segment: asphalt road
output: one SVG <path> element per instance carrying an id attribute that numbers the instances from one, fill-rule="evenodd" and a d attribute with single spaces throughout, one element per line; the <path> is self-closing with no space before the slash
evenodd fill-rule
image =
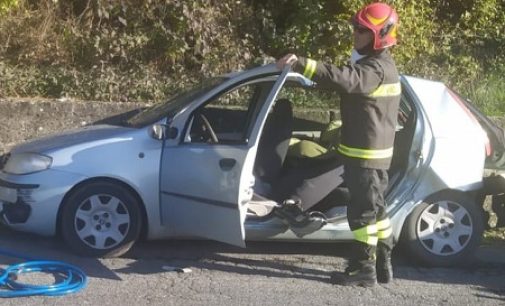
<path id="1" fill-rule="evenodd" d="M 60 241 L 14 232 L 0 228 L 0 248 L 22 253 L 35 257 L 64 261 L 81 267 L 89 277 L 89 284 L 82 292 L 60 297 L 31 297 L 0 300 L 0 305 L 200 305 L 405 305 L 505 305 L 505 246 L 484 246 L 479 249 L 475 260 L 460 268 L 425 268 L 412 265 L 399 251 L 394 255 L 395 277 L 394 283 L 370 288 L 344 287 L 329 284 L 329 273 L 333 270 L 344 270 L 347 244 L 250 243 L 246 250 L 208 241 L 160 241 L 140 243 L 122 258 L 102 259 L 82 258 L 70 253 Z M 24 276 L 19 280 L 39 284 L 55 281 L 53 276 L 37 273 Z M 0 265 L 4 267 L 17 261 L 0 255 Z M 187 268 L 187 272 L 169 271 L 173 268 Z"/>

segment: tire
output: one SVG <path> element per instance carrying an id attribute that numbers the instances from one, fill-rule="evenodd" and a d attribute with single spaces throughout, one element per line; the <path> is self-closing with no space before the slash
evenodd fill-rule
<path id="1" fill-rule="evenodd" d="M 415 259 L 422 264 L 430 266 L 454 266 L 462 263 L 470 257 L 479 245 L 484 227 L 482 216 L 477 204 L 469 197 L 461 192 L 451 191 L 444 191 L 429 197 L 425 202 L 417 206 L 407 218 L 402 231 L 401 242 L 406 250 Z"/>
<path id="2" fill-rule="evenodd" d="M 61 215 L 61 234 L 66 244 L 76 253 L 80 255 L 95 257 L 117 257 L 127 252 L 139 237 L 141 228 L 141 215 L 140 204 L 135 196 L 127 189 L 121 185 L 109 182 L 93 182 L 80 187 L 69 195 L 63 203 Z"/>

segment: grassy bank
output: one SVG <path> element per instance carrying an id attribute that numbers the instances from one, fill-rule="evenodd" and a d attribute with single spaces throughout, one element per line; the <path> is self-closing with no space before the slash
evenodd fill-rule
<path id="1" fill-rule="evenodd" d="M 461 86 L 460 91 L 461 93 L 472 101 L 485 113 L 492 116 L 503 116 L 505 113 L 505 88 L 504 84 L 505 80 L 505 69 L 493 71 L 475 80 L 467 86 Z"/>
<path id="2" fill-rule="evenodd" d="M 191 1 L 141 0 L 137 1 L 73 0 L 62 1 L 44 0 L 0 0 L 0 97 L 17 96 L 70 97 L 82 100 L 119 101 L 158 101 L 182 87 L 201 78 L 258 65 L 290 52 L 340 64 L 348 59 L 352 43 L 352 34 L 348 21 L 354 12 L 370 1 L 342 0 L 294 0 L 266 1 L 262 0 L 224 1 L 197 0 Z M 439 2 L 424 0 L 411 2 L 390 0 L 400 16 L 399 45 L 392 50 L 401 73 L 444 81 L 463 95 L 468 97 L 488 114 L 497 115 L 505 114 L 505 90 L 501 84 L 505 73 L 505 40 L 502 26 L 505 22 L 505 4 L 495 0 Z"/>

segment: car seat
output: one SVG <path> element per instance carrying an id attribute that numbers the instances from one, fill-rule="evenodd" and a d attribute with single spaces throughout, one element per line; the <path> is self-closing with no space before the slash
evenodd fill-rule
<path id="1" fill-rule="evenodd" d="M 294 117 L 291 102 L 287 99 L 280 99 L 276 103 L 265 124 L 259 144 L 254 170 L 256 179 L 255 190 L 256 199 L 252 200 L 249 207 L 258 216 L 267 215 L 275 205 L 271 205 L 271 201 L 265 199 L 271 199 L 278 203 L 282 203 L 287 199 L 297 199 L 301 201 L 303 211 L 309 210 L 324 199 L 330 199 L 333 205 L 345 205 L 346 201 L 335 200 L 334 191 L 343 183 L 343 167 L 341 162 L 335 155 L 328 159 L 320 158 L 308 159 L 304 166 L 299 165 L 292 169 L 282 170 L 286 158 L 293 129 Z"/>
<path id="2" fill-rule="evenodd" d="M 279 176 L 288 151 L 290 140 L 292 136 L 293 124 L 293 111 L 291 102 L 287 99 L 279 99 L 274 106 L 272 112 L 268 117 L 263 130 L 258 147 L 257 156 L 254 169 L 256 177 L 265 183 L 272 184 Z"/>

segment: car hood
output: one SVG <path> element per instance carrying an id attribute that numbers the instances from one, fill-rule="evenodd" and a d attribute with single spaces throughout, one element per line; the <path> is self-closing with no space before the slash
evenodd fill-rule
<path id="1" fill-rule="evenodd" d="M 14 147 L 11 152 L 12 153 L 34 152 L 39 153 L 47 153 L 72 146 L 90 142 L 112 138 L 125 134 L 134 129 L 131 128 L 108 125 L 93 125 L 62 132 L 57 134 L 35 139 Z"/>

